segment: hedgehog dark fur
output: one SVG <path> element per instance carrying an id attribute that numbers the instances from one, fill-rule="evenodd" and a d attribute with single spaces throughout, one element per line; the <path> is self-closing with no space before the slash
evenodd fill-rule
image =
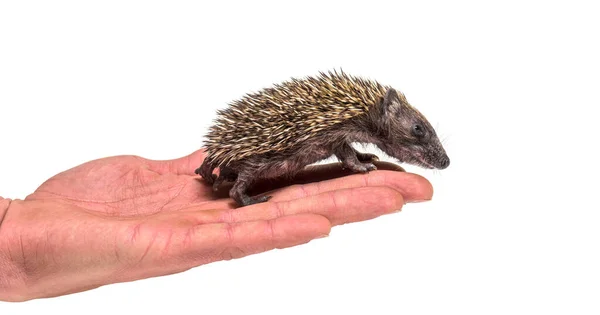
<path id="1" fill-rule="evenodd" d="M 372 162 L 378 159 L 375 155 L 357 152 L 350 144 L 354 142 L 374 144 L 387 154 L 403 162 L 430 168 L 445 169 L 450 161 L 432 126 L 422 114 L 408 103 L 404 95 L 390 87 L 384 86 L 375 81 L 351 76 L 341 72 L 334 71 L 317 76 L 291 80 L 246 96 L 230 104 L 228 108 L 218 112 L 218 117 L 206 136 L 205 147 L 207 155 L 202 165 L 196 170 L 216 191 L 224 180 L 235 182 L 229 194 L 241 206 L 267 201 L 271 196 L 251 197 L 245 192 L 258 180 L 285 176 L 292 177 L 306 166 L 335 155 L 342 163 L 344 167 L 356 172 L 364 173 L 377 169 Z M 213 174 L 213 169 L 220 167 L 219 177 Z"/>

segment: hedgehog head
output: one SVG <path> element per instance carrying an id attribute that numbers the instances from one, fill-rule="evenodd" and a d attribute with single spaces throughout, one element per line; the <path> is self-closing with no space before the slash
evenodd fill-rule
<path id="1" fill-rule="evenodd" d="M 378 125 L 385 139 L 379 145 L 381 149 L 389 155 L 403 162 L 416 165 L 427 168 L 444 169 L 449 166 L 450 161 L 434 129 L 425 117 L 420 112 L 410 105 L 404 96 L 392 88 L 388 88 L 380 105 L 380 112 Z"/>

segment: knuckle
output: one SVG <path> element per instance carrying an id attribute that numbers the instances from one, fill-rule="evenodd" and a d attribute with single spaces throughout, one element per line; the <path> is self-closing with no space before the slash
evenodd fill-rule
<path id="1" fill-rule="evenodd" d="M 285 216 L 286 211 L 284 209 L 284 204 L 279 202 L 274 202 L 272 206 L 275 217 L 281 217 Z"/>

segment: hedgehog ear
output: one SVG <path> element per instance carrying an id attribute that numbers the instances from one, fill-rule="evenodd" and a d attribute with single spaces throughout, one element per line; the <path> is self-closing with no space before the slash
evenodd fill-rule
<path id="1" fill-rule="evenodd" d="M 401 109 L 402 105 L 402 103 L 399 96 L 397 91 L 393 88 L 389 88 L 385 93 L 382 105 L 383 114 L 386 115 L 393 115 L 399 113 Z"/>

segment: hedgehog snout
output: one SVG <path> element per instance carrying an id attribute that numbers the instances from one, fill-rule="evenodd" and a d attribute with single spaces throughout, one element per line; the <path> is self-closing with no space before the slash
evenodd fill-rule
<path id="1" fill-rule="evenodd" d="M 447 168 L 450 164 L 450 160 L 446 153 L 444 154 L 438 161 L 437 165 L 436 165 L 438 169 L 443 169 Z"/>

